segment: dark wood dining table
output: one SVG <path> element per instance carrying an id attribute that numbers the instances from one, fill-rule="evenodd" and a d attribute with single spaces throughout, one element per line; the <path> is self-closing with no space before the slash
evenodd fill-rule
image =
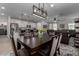
<path id="1" fill-rule="evenodd" d="M 48 44 L 50 41 L 52 37 L 47 36 L 49 37 L 45 37 L 43 36 L 42 38 L 36 37 L 34 37 L 26 39 L 26 38 L 22 40 L 18 39 L 17 40 L 17 49 L 20 49 L 22 45 L 26 48 L 30 56 L 31 55 L 35 53 L 40 50 L 42 46 Z M 53 37 L 54 37 L 54 36 L 53 35 Z"/>

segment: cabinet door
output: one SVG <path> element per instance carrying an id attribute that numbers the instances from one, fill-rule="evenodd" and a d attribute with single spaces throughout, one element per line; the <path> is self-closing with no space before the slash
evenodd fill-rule
<path id="1" fill-rule="evenodd" d="M 63 34 L 62 38 L 61 43 L 66 44 L 70 43 L 69 42 L 69 38 L 67 33 L 63 33 L 62 36 Z"/>

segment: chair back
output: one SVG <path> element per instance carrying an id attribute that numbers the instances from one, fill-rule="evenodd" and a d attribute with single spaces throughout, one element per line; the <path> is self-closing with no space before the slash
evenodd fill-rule
<path id="1" fill-rule="evenodd" d="M 36 30 L 33 31 L 33 36 L 36 37 L 38 36 L 38 31 Z"/>
<path id="2" fill-rule="evenodd" d="M 10 36 L 11 42 L 12 40 L 12 44 L 13 50 L 15 55 L 18 56 L 16 45 L 14 40 L 13 36 Z"/>
<path id="3" fill-rule="evenodd" d="M 50 56 L 53 56 L 55 54 L 57 47 L 59 35 L 58 35 L 54 37 L 53 38 L 51 47 Z"/>
<path id="4" fill-rule="evenodd" d="M 28 29 L 27 28 L 24 34 L 24 38 L 31 38 L 32 34 L 31 36 L 31 31 Z"/>
<path id="5" fill-rule="evenodd" d="M 29 55 L 27 52 L 26 48 L 22 47 L 24 48 L 21 48 L 21 44 L 17 41 L 18 42 L 16 42 L 14 37 L 12 37 L 14 36 L 10 37 L 12 42 L 12 45 L 15 56 L 22 56 Z M 17 38 L 17 40 L 21 39 L 19 38 Z"/>
<path id="6" fill-rule="evenodd" d="M 20 38 L 19 33 L 15 32 L 14 33 L 11 37 L 10 35 L 11 42 L 12 40 L 12 45 L 15 55 L 18 56 L 17 47 L 17 39 L 19 39 Z"/>
<path id="7" fill-rule="evenodd" d="M 49 38 L 49 36 L 46 31 L 45 33 L 44 31 L 43 35 L 43 39 L 48 40 Z"/>
<path id="8" fill-rule="evenodd" d="M 61 47 L 60 46 L 61 41 L 62 37 L 62 34 L 59 35 L 59 36 L 57 48 Z"/>

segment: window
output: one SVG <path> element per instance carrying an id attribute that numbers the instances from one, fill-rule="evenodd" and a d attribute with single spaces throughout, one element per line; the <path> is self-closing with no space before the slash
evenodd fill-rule
<path id="1" fill-rule="evenodd" d="M 73 23 L 69 23 L 68 26 L 69 30 L 74 30 L 75 28 L 75 24 Z"/>

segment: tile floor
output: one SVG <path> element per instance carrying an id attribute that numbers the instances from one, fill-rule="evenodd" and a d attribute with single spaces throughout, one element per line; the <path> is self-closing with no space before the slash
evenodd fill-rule
<path id="1" fill-rule="evenodd" d="M 11 40 L 6 36 L 4 35 L 0 35 L 0 56 L 4 56 L 9 55 L 9 52 L 13 52 Z"/>

